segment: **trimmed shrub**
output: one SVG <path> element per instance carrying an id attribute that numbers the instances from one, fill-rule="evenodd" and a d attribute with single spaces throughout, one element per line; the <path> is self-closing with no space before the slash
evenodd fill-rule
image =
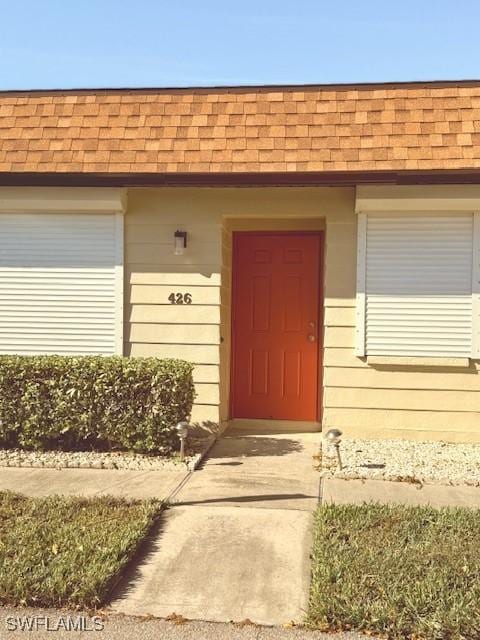
<path id="1" fill-rule="evenodd" d="M 168 453 L 176 444 L 175 424 L 189 416 L 194 398 L 192 372 L 193 366 L 185 361 L 170 359 L 82 356 L 78 357 L 60 356 L 0 356 L 0 446 L 39 450 L 59 449 L 64 450 L 113 449 L 147 453 Z"/>

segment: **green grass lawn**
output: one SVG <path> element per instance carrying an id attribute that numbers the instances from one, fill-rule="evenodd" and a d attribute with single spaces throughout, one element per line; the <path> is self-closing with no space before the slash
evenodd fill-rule
<path id="1" fill-rule="evenodd" d="M 409 638 L 435 640 L 472 640 L 480 638 L 480 510 L 475 510 L 371 505 L 355 506 L 322 506 L 316 514 L 313 571 L 308 625 L 325 630 L 353 629 L 378 633 L 388 638 Z"/>
<path id="2" fill-rule="evenodd" d="M 146 536 L 160 511 L 160 503 L 153 501 L 135 502 L 103 497 L 90 499 L 54 497 L 44 498 L 31 498 L 7 492 L 0 492 L 0 604 L 7 605 L 94 607 L 101 604 L 125 566 L 135 553 L 142 539 Z"/>

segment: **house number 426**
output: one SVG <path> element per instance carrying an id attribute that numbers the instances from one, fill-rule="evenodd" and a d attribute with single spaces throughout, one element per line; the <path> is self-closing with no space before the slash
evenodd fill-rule
<path id="1" fill-rule="evenodd" d="M 179 305 L 184 304 L 191 304 L 192 302 L 192 297 L 191 293 L 179 293 L 173 292 L 168 296 L 168 300 L 169 300 L 171 304 L 175 304 Z"/>

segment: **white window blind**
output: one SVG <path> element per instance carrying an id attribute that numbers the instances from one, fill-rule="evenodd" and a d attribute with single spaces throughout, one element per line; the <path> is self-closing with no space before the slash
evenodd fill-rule
<path id="1" fill-rule="evenodd" d="M 121 352 L 122 287 L 118 285 L 123 271 L 123 231 L 122 214 L 0 213 L 0 352 L 6 354 L 112 354 Z"/>
<path id="2" fill-rule="evenodd" d="M 473 333 L 472 274 L 474 270 L 474 215 L 469 213 L 432 215 L 422 213 L 418 214 L 387 215 L 369 214 L 364 217 L 364 271 L 361 275 L 365 290 L 360 295 L 364 308 L 364 325 L 361 329 L 365 353 L 369 355 L 408 356 L 471 357 L 473 348 Z"/>

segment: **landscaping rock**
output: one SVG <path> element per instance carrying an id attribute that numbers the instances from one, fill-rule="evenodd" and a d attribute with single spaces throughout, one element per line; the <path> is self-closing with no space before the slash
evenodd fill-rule
<path id="1" fill-rule="evenodd" d="M 405 440 L 368 440 L 343 438 L 340 447 L 343 469 L 339 471 L 334 449 L 323 440 L 320 470 L 323 477 L 331 477 L 347 479 L 370 479 L 415 482 L 426 484 L 463 485 L 480 486 L 480 444 L 457 444 L 441 442 L 421 442 Z"/>
<path id="2" fill-rule="evenodd" d="M 40 452 L 0 449 L 0 466 L 43 468 L 82 468 L 132 470 L 164 470 L 170 468 L 177 470 L 179 462 L 170 458 L 157 456 L 154 457 L 137 454 L 115 452 L 70 452 L 56 451 Z M 192 456 L 186 459 L 186 464 L 190 464 L 197 456 Z"/>
<path id="3" fill-rule="evenodd" d="M 182 463 L 178 457 L 151 456 L 126 452 L 100 452 L 88 451 L 80 452 L 48 451 L 44 452 L 15 449 L 0 449 L 0 466 L 35 468 L 39 467 L 60 469 L 65 468 L 131 470 L 138 471 L 153 470 L 173 470 L 178 471 L 179 467 L 186 467 L 192 471 L 198 465 L 215 438 L 211 435 L 201 440 L 196 440 L 189 449 L 189 454 Z"/>
<path id="4" fill-rule="evenodd" d="M 65 468 L 81 468 L 130 470 L 139 471 L 152 470 L 167 470 L 178 471 L 181 467 L 193 470 L 198 466 L 206 453 L 215 441 L 218 433 L 218 425 L 210 424 L 201 426 L 195 423 L 190 426 L 191 431 L 187 443 L 187 456 L 182 463 L 178 456 L 144 455 L 130 452 L 110 451 L 99 452 L 95 451 L 28 451 L 20 449 L 0 449 L 0 466 L 19 467 L 39 467 L 60 469 Z"/>

